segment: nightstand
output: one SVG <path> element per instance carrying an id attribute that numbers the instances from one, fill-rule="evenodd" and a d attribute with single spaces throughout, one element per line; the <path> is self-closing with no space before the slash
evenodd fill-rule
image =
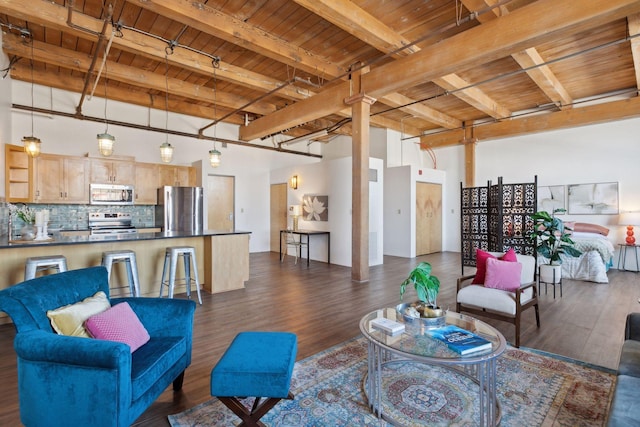
<path id="1" fill-rule="evenodd" d="M 639 264 L 638 259 L 638 246 L 640 245 L 634 244 L 630 244 L 623 243 L 619 244 L 618 243 L 619 249 L 618 266 L 618 270 L 630 271 L 635 272 L 640 272 Z M 636 270 L 627 270 L 625 266 L 626 265 L 627 251 L 632 251 L 635 256 Z"/>

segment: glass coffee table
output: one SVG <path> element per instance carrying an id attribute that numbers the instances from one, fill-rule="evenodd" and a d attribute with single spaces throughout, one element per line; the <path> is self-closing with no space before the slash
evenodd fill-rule
<path id="1" fill-rule="evenodd" d="M 393 414 L 385 413 L 382 398 L 383 371 L 386 366 L 389 372 L 393 372 L 393 364 L 408 362 L 435 366 L 449 370 L 453 375 L 462 377 L 478 389 L 479 409 L 479 426 L 494 426 L 499 424 L 501 416 L 499 403 L 496 396 L 496 359 L 506 350 L 506 341 L 503 335 L 493 327 L 472 317 L 450 311 L 445 316 L 446 325 L 456 325 L 483 337 L 491 342 L 491 348 L 486 350 L 462 356 L 451 350 L 444 344 L 427 335 L 425 327 L 414 323 L 406 323 L 404 332 L 393 336 L 372 327 L 370 322 L 377 318 L 385 318 L 403 323 L 402 316 L 397 316 L 395 308 L 384 308 L 372 312 L 364 316 L 360 322 L 360 329 L 368 342 L 368 371 L 364 383 L 365 393 L 373 413 L 391 423 L 401 424 L 401 420 L 395 419 Z"/>

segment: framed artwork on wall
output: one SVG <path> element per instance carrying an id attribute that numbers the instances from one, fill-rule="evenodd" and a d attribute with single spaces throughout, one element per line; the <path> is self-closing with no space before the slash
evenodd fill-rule
<path id="1" fill-rule="evenodd" d="M 328 221 L 328 195 L 303 195 L 303 208 L 302 219 L 309 221 Z"/>
<path id="2" fill-rule="evenodd" d="M 557 209 L 566 209 L 565 200 L 565 185 L 557 185 L 553 186 L 537 186 L 537 207 L 539 211 L 546 211 L 550 213 Z"/>
<path id="3" fill-rule="evenodd" d="M 619 210 L 618 200 L 618 182 L 608 182 L 606 183 L 580 184 L 568 185 L 568 214 L 618 214 Z"/>

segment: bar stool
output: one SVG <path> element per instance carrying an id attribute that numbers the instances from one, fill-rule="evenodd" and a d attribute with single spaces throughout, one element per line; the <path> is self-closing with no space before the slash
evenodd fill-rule
<path id="1" fill-rule="evenodd" d="M 118 289 L 129 288 L 130 295 L 136 297 L 140 297 L 140 292 L 139 279 L 135 252 L 131 250 L 116 250 L 112 251 L 105 251 L 102 255 L 102 266 L 106 267 L 108 274 L 108 281 L 110 281 L 112 268 L 113 264 L 118 263 L 125 263 L 126 270 L 127 274 L 128 284 L 127 286 L 120 286 L 110 287 L 110 289 Z"/>
<path id="2" fill-rule="evenodd" d="M 66 258 L 62 255 L 53 255 L 51 256 L 30 257 L 26 259 L 25 270 L 25 281 L 35 278 L 37 272 L 52 269 L 57 269 L 57 272 L 63 272 L 67 271 L 67 265 Z"/>
<path id="3" fill-rule="evenodd" d="M 168 286 L 168 297 L 173 298 L 176 279 L 176 273 L 178 257 L 182 256 L 184 264 L 185 278 L 177 281 L 184 280 L 187 296 L 190 300 L 192 279 L 195 283 L 199 303 L 202 304 L 198 274 L 198 269 L 196 263 L 195 248 L 188 246 L 180 246 L 178 247 L 167 247 L 166 250 L 160 290 L 160 297 L 162 297 L 164 285 Z M 193 272 L 194 279 L 191 278 L 191 263 L 193 263 Z"/>

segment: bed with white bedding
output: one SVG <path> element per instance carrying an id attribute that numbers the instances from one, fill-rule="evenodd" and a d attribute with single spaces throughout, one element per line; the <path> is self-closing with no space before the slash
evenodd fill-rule
<path id="1" fill-rule="evenodd" d="M 608 283 L 607 271 L 613 266 L 614 254 L 614 247 L 607 237 L 598 233 L 574 231 L 571 236 L 572 240 L 576 243 L 575 247 L 583 253 L 578 257 L 570 257 L 565 255 L 561 255 L 562 261 L 562 278 L 588 281 L 600 283 Z"/>

